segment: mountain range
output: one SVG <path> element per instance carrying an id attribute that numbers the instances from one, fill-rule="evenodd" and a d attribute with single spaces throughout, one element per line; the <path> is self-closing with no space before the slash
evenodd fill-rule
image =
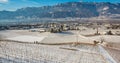
<path id="1" fill-rule="evenodd" d="M 88 18 L 92 17 L 107 16 L 113 18 L 120 18 L 120 3 L 115 3 L 103 2 L 99 3 L 87 2 L 66 2 L 68 3 L 63 3 L 51 6 L 34 7 L 29 7 L 18 9 L 15 11 L 0 11 L 0 19 L 20 19 L 35 18 L 63 18 L 70 17 L 75 18 L 73 17 L 77 18 L 75 17 L 80 18 Z"/>

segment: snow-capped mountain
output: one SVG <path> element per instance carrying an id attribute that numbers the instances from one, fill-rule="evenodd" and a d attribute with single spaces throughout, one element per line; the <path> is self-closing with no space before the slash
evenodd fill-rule
<path id="1" fill-rule="evenodd" d="M 63 3 L 51 6 L 35 7 L 28 7 L 19 9 L 15 11 L 0 11 L 0 19 L 16 19 L 31 18 L 63 18 L 70 17 L 75 18 L 73 17 L 82 18 L 97 17 L 102 16 L 106 16 L 112 18 L 120 18 L 120 3 L 113 3 L 105 2 L 107 3 L 102 2 L 100 3 L 84 2 L 70 2 L 66 3 Z"/>

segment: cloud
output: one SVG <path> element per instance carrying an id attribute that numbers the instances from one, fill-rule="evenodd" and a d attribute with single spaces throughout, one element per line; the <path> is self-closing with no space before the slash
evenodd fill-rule
<path id="1" fill-rule="evenodd" d="M 7 3 L 9 1 L 7 0 L 0 0 L 0 3 Z"/>

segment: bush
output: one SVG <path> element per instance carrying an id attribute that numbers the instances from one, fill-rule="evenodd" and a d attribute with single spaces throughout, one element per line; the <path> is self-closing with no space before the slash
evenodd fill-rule
<path id="1" fill-rule="evenodd" d="M 109 31 L 105 34 L 109 35 L 113 35 L 112 31 Z"/>

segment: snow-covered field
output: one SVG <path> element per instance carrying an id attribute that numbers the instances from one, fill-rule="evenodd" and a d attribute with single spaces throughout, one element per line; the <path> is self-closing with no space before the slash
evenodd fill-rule
<path id="1" fill-rule="evenodd" d="M 18 41 L 25 42 L 33 42 L 38 41 L 39 42 L 49 35 L 49 33 L 45 32 L 47 33 L 40 33 L 36 32 L 32 33 L 34 32 L 29 32 L 29 30 L 9 30 L 5 31 L 0 31 L 0 34 L 1 38 L 6 39 Z"/>
<path id="2" fill-rule="evenodd" d="M 41 37 L 33 36 L 25 35 L 21 35 L 23 36 L 20 36 L 8 38 L 6 39 L 12 40 L 25 42 L 37 42 L 35 41 L 39 42 L 41 41 L 46 37 Z"/>
<path id="3" fill-rule="evenodd" d="M 88 37 L 88 38 L 100 41 L 103 40 L 105 40 L 103 41 L 110 43 L 108 42 L 113 43 L 120 43 L 120 36 L 112 35 L 102 35 L 98 36 Z"/>
<path id="4" fill-rule="evenodd" d="M 53 46 L 45 45 L 29 44 L 16 43 L 4 42 L 0 42 L 1 46 L 0 44 L 0 62 L 3 63 L 107 63 L 107 62 L 102 56 L 99 52 L 99 50 L 97 46 L 89 45 L 80 45 L 76 47 L 74 47 L 76 50 L 77 48 L 77 51 L 62 49 L 60 48 L 62 47 L 66 48 L 64 47 L 74 48 L 73 47 L 69 47 L 69 45 L 59 45 Z"/>
<path id="5" fill-rule="evenodd" d="M 79 34 L 71 34 L 73 35 L 60 33 L 54 33 L 56 34 L 51 34 L 40 42 L 43 43 L 63 43 L 76 42 L 82 42 L 89 43 L 93 43 L 93 40 L 90 39 L 83 36 Z"/>
<path id="6" fill-rule="evenodd" d="M 82 31 L 69 31 L 61 33 L 51 33 L 47 32 L 43 33 L 33 32 L 29 32 L 29 30 L 14 30 L 0 31 L 0 36 L 4 38 L 5 39 L 15 40 L 20 41 L 32 42 L 37 41 L 43 43 L 59 43 L 64 42 L 62 43 L 73 42 L 81 42 L 92 43 L 94 40 L 101 41 L 103 38 L 105 42 L 111 42 L 115 43 L 113 42 L 118 43 L 120 42 L 120 36 L 114 35 L 104 35 L 94 36 L 86 37 L 81 35 L 89 34 L 87 35 L 92 34 L 96 33 L 95 32 L 95 30 L 89 29 L 86 30 Z M 100 33 L 103 33 L 107 30 L 100 30 Z M 113 30 L 114 32 L 119 30 Z"/>
<path id="7" fill-rule="evenodd" d="M 45 45 L 24 43 L 6 42 L 4 41 L 3 43 L 1 40 L 0 45 L 0 63 L 108 63 L 108 60 L 105 59 L 101 53 L 99 47 L 94 45 L 82 44 L 78 45 L 75 47 L 74 47 L 70 45 Z M 14 40 L 18 41 L 29 42 L 33 42 L 37 41 L 41 43 L 63 43 L 76 42 L 89 43 L 93 43 L 94 40 L 99 41 L 103 40 L 103 38 L 105 42 L 109 42 L 118 43 L 120 42 L 120 36 L 113 35 L 115 36 L 109 35 L 103 35 L 87 37 L 83 36 L 85 34 L 91 34 L 95 33 L 94 30 L 86 30 L 79 32 L 81 31 L 70 31 L 59 33 L 51 33 L 47 32 L 43 33 L 33 32 L 29 32 L 29 30 L 8 30 L 6 31 L 0 31 L 0 36 L 4 39 Z M 105 31 L 103 30 L 101 30 L 101 33 Z"/>
<path id="8" fill-rule="evenodd" d="M 30 32 L 27 30 L 9 30 L 7 31 L 0 31 L 0 34 L 3 38 L 4 36 L 4 39 L 14 40 L 18 41 L 27 42 L 35 42 L 36 41 L 42 43 L 61 43 L 76 42 L 86 42 L 87 44 L 87 42 L 91 43 L 94 41 L 92 40 L 81 35 L 80 35 L 78 31 L 77 32 L 75 31 L 71 31 L 60 33 L 51 33 L 47 32 L 43 33 L 34 32 Z"/>
<path id="9" fill-rule="evenodd" d="M 0 31 L 0 36 L 4 38 L 4 39 L 8 38 L 21 36 L 25 35 L 28 36 L 26 35 L 31 36 L 32 36 L 45 37 L 49 35 L 49 33 L 47 32 L 43 33 L 35 32 L 31 32 L 28 30 L 8 30 L 4 31 Z"/>

